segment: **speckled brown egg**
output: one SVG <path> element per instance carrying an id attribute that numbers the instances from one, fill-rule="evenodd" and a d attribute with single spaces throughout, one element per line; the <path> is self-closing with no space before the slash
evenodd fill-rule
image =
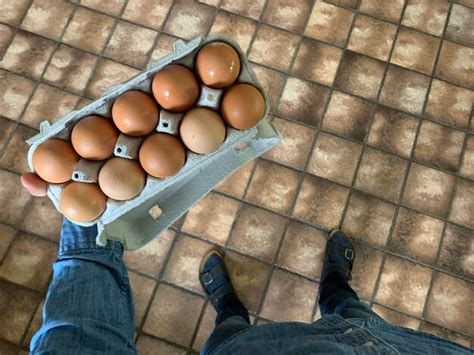
<path id="1" fill-rule="evenodd" d="M 84 158 L 91 160 L 101 160 L 109 158 L 113 154 L 116 141 L 119 133 L 111 120 L 107 118 L 95 115 L 93 115 L 80 119 L 74 127 L 71 134 L 71 143 L 78 154 Z"/>
<path id="2" fill-rule="evenodd" d="M 39 177 L 48 182 L 53 183 L 63 183 L 70 180 L 75 167 L 80 158 L 69 142 L 59 139 L 50 139 L 38 145 L 32 156 L 32 163 L 35 171 Z"/>
<path id="3" fill-rule="evenodd" d="M 99 186 L 106 196 L 116 200 L 128 200 L 137 196 L 142 190 L 145 184 L 145 173 L 137 161 L 123 158 L 114 157 L 110 159 L 104 164 L 99 173 L 98 180 Z"/>
<path id="4" fill-rule="evenodd" d="M 199 50 L 195 63 L 196 72 L 205 85 L 218 89 L 226 87 L 235 82 L 240 72 L 240 59 L 238 54 L 234 48 L 226 43 L 217 41 L 215 42 L 211 42 L 205 45 Z"/>
<path id="5" fill-rule="evenodd" d="M 180 126 L 180 135 L 186 147 L 190 150 L 196 153 L 203 154 L 209 153 L 215 151 L 223 143 L 226 134 L 225 125 L 219 114 L 212 110 L 207 108 L 197 108 L 188 112 L 183 119 Z"/>
<path id="6" fill-rule="evenodd" d="M 72 182 L 62 192 L 59 205 L 61 213 L 70 220 L 76 222 L 89 222 L 94 220 L 102 214 L 106 207 L 107 198 L 106 197 L 97 184 L 77 182 Z"/>
<path id="7" fill-rule="evenodd" d="M 258 89 L 249 84 L 236 84 L 227 91 L 224 94 L 220 107 L 222 116 L 227 124 L 237 129 L 247 129 L 254 126 L 263 118 L 265 111 L 265 104 L 264 97 Z"/>
<path id="8" fill-rule="evenodd" d="M 185 162 L 185 148 L 179 139 L 169 134 L 163 133 L 156 133 L 149 136 L 141 145 L 139 153 L 139 159 L 142 166 L 146 172 L 152 176 L 159 178 L 164 178 L 175 175 L 183 166 Z"/>
<path id="9" fill-rule="evenodd" d="M 159 110 L 158 106 L 151 96 L 145 93 L 137 90 L 133 90 L 124 93 L 116 99 L 112 109 L 112 117 L 115 124 L 121 132 L 134 137 L 146 135 L 153 131 L 157 126 L 159 118 Z"/>
<path id="10" fill-rule="evenodd" d="M 156 74 L 152 83 L 152 90 L 155 98 L 164 109 L 174 112 L 182 112 L 188 109 L 195 104 L 199 96 L 199 85 L 192 71 L 189 69 L 181 65 L 172 64 L 165 67 Z"/>

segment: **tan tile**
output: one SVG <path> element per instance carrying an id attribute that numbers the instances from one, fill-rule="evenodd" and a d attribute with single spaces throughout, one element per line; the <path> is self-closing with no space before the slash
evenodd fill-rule
<path id="1" fill-rule="evenodd" d="M 246 195 L 246 199 L 257 204 L 282 213 L 287 213 L 291 206 L 296 190 L 299 175 L 297 172 L 263 160 L 258 160 L 257 165 Z"/>
<path id="2" fill-rule="evenodd" d="M 249 52 L 248 59 L 255 62 L 266 65 L 275 69 L 283 71 L 288 70 L 299 40 L 298 36 L 282 30 L 266 25 L 261 25 L 258 30 Z"/>
<path id="3" fill-rule="evenodd" d="M 394 325 L 412 329 L 414 330 L 418 330 L 420 325 L 420 319 L 418 319 L 390 309 L 386 307 L 376 304 L 375 303 L 371 309 L 389 323 Z"/>
<path id="4" fill-rule="evenodd" d="M 167 14 L 173 2 L 172 0 L 155 1 L 151 2 L 146 0 L 129 0 L 121 17 L 135 23 L 156 29 L 160 29 L 164 22 Z"/>
<path id="5" fill-rule="evenodd" d="M 23 117 L 22 122 L 34 128 L 38 129 L 42 121 L 47 120 L 51 123 L 54 123 L 62 117 L 72 111 L 79 99 L 79 96 L 74 95 L 45 84 L 40 84 L 35 91 L 25 112 Z M 54 101 L 54 105 L 50 104 Z"/>
<path id="6" fill-rule="evenodd" d="M 326 247 L 327 233 L 293 220 L 289 224 L 277 261 L 278 265 L 292 270 L 313 279 L 319 279 L 322 269 L 324 259 L 324 255 Z"/>
<path id="7" fill-rule="evenodd" d="M 410 169 L 402 202 L 407 205 L 423 212 L 431 213 L 441 217 L 445 216 L 449 205 L 449 201 L 454 182 L 454 177 L 433 169 L 417 164 L 413 163 Z"/>
<path id="8" fill-rule="evenodd" d="M 139 355 L 154 355 L 158 354 L 177 355 L 185 355 L 186 351 L 185 350 L 172 345 L 160 340 L 151 337 L 144 334 L 141 334 L 136 344 Z"/>
<path id="9" fill-rule="evenodd" d="M 460 128 L 466 128 L 468 125 L 470 117 L 472 103 L 474 99 L 474 94 L 470 91 L 450 84 L 446 82 L 434 79 L 432 83 L 430 93 L 428 97 L 427 104 L 425 111 L 426 116 L 448 123 Z"/>
<path id="10" fill-rule="evenodd" d="M 161 284 L 158 289 L 151 304 L 149 312 L 144 324 L 143 330 L 151 334 L 168 340 L 184 346 L 188 346 L 190 342 L 205 300 L 202 298 L 164 284 Z"/>
<path id="11" fill-rule="evenodd" d="M 0 2 L 0 21 L 14 26 L 18 26 L 21 22 L 31 3 L 31 0 L 22 0 L 14 1 L 4 0 Z"/>
<path id="12" fill-rule="evenodd" d="M 54 54 L 49 64 L 43 77 L 45 81 L 72 91 L 79 93 L 84 89 L 92 73 L 97 61 L 97 57 L 91 54 L 61 44 Z"/>
<path id="13" fill-rule="evenodd" d="M 150 58 L 148 64 L 149 66 L 153 64 L 163 57 L 173 52 L 173 45 L 177 38 L 175 37 L 164 34 L 159 34 L 158 40 L 156 42 L 155 46 L 150 55 Z"/>
<path id="14" fill-rule="evenodd" d="M 0 82 L 2 82 L 2 86 L 0 88 L 0 115 L 16 120 L 18 119 L 24 107 L 34 88 L 34 82 L 28 79 L 14 74 L 4 70 L 0 70 Z"/>
<path id="15" fill-rule="evenodd" d="M 215 327 L 216 312 L 211 304 L 207 304 L 205 312 L 202 319 L 195 339 L 193 345 L 193 350 L 200 351 L 211 334 Z"/>
<path id="16" fill-rule="evenodd" d="M 282 236 L 286 219 L 280 216 L 265 210 L 246 204 L 244 204 L 237 219 L 231 236 L 228 245 L 248 255 L 259 257 L 269 262 L 273 261 Z"/>
<path id="17" fill-rule="evenodd" d="M 346 202 L 349 189 L 315 176 L 307 174 L 304 179 L 302 186 L 298 196 L 295 208 L 293 214 L 297 219 L 308 222 L 312 224 L 322 226 L 328 229 L 336 228 L 340 222 L 344 206 Z"/>
<path id="18" fill-rule="evenodd" d="M 2 261 L 17 231 L 13 228 L 4 224 L 0 223 L 0 235 L 2 236 L 0 239 L 0 262 Z"/>
<path id="19" fill-rule="evenodd" d="M 310 322 L 318 288 L 318 284 L 307 280 L 303 278 L 281 270 L 276 270 L 273 274 L 261 313 L 265 317 L 277 321 L 293 321 Z"/>
<path id="20" fill-rule="evenodd" d="M 472 36 L 472 32 L 473 28 L 472 21 L 474 17 L 474 10 L 468 7 L 453 4 L 450 15 L 445 37 L 448 39 L 467 45 L 472 46 L 474 45 L 474 40 Z"/>
<path id="21" fill-rule="evenodd" d="M 110 0 L 106 1 L 98 0 L 80 0 L 81 5 L 113 16 L 117 16 L 125 3 L 125 0 Z"/>
<path id="22" fill-rule="evenodd" d="M 216 33 L 223 34 L 228 36 L 235 40 L 240 47 L 245 54 L 249 47 L 254 33 L 256 28 L 256 22 L 250 19 L 245 18 L 238 16 L 232 14 L 224 11 L 220 11 L 217 15 L 211 28 L 210 32 L 211 34 Z"/>
<path id="23" fill-rule="evenodd" d="M 323 115 L 329 96 L 329 88 L 317 84 L 292 77 L 288 77 L 280 102 L 278 109 L 279 114 L 288 118 L 308 124 L 312 126 L 317 127 L 322 119 Z"/>
<path id="24" fill-rule="evenodd" d="M 219 5 L 220 1 L 221 0 L 198 0 L 198 2 L 210 5 L 211 6 L 217 7 Z"/>
<path id="25" fill-rule="evenodd" d="M 75 109 L 79 109 L 84 107 L 90 104 L 93 100 L 84 97 L 80 99 L 76 105 Z"/>
<path id="26" fill-rule="evenodd" d="M 304 34 L 310 37 L 318 39 L 335 44 L 335 45 L 342 46 L 346 43 L 349 33 L 353 17 L 353 13 L 344 9 L 318 0 L 314 5 L 306 28 Z"/>
<path id="27" fill-rule="evenodd" d="M 439 36 L 442 35 L 449 8 L 449 3 L 445 1 L 417 0 L 409 0 L 405 10 L 402 22 L 403 25 L 414 28 L 424 32 Z"/>
<path id="28" fill-rule="evenodd" d="M 326 0 L 325 2 L 334 4 L 340 6 L 355 9 L 358 7 L 359 0 Z"/>
<path id="29" fill-rule="evenodd" d="M 359 11 L 365 13 L 387 20 L 397 22 L 400 18 L 404 4 L 404 0 L 395 0 L 388 3 L 382 2 L 378 0 L 362 0 L 360 4 Z"/>
<path id="30" fill-rule="evenodd" d="M 27 232 L 34 233 L 56 242 L 59 242 L 61 225 L 62 225 L 63 218 L 59 211 L 54 206 L 50 199 L 45 197 L 46 198 L 34 198 L 22 223 L 21 228 Z"/>
<path id="31" fill-rule="evenodd" d="M 27 355 L 30 353 L 26 351 L 23 353 L 18 351 L 18 346 L 11 343 L 5 340 L 1 339 L 0 340 L 0 353 L 3 355 L 16 355 L 18 354 L 23 355 Z"/>
<path id="32" fill-rule="evenodd" d="M 225 262 L 229 272 L 234 288 L 239 298 L 249 311 L 256 312 L 259 305 L 262 299 L 264 290 L 270 277 L 271 267 L 268 265 L 249 257 L 232 252 L 227 252 L 225 256 Z"/>
<path id="33" fill-rule="evenodd" d="M 450 212 L 449 220 L 467 227 L 473 229 L 474 229 L 474 183 L 468 180 L 459 179 L 452 204 L 451 213 Z"/>
<path id="34" fill-rule="evenodd" d="M 444 222 L 438 219 L 433 218 L 414 211 L 408 210 L 404 208 L 400 208 L 394 228 L 389 248 L 392 252 L 404 255 L 427 264 L 434 265 L 439 247 L 444 226 Z"/>
<path id="35" fill-rule="evenodd" d="M 460 171 L 460 174 L 465 177 L 469 178 L 474 181 L 474 136 L 470 136 L 467 138 L 467 142 Z"/>
<path id="36" fill-rule="evenodd" d="M 11 27 L 0 23 L 0 58 L 4 58 L 3 57 L 10 44 L 14 34 L 15 30 Z"/>
<path id="37" fill-rule="evenodd" d="M 275 70 L 264 67 L 257 64 L 251 63 L 251 66 L 255 73 L 259 82 L 262 86 L 264 88 L 265 92 L 269 98 L 270 104 L 270 112 L 276 112 L 278 105 L 278 101 L 279 99 L 286 81 L 285 75 Z"/>
<path id="38" fill-rule="evenodd" d="M 304 38 L 299 48 L 295 62 L 292 68 L 292 73 L 310 80 L 318 82 L 326 85 L 331 86 L 334 80 L 342 55 L 342 50 L 336 47 L 325 44 L 308 38 Z"/>
<path id="39" fill-rule="evenodd" d="M 309 163 L 308 170 L 311 174 L 317 175 L 336 182 L 350 186 L 352 181 L 362 148 L 362 145 L 331 135 L 321 132 L 318 137 Z"/>
<path id="40" fill-rule="evenodd" d="M 394 256 L 388 255 L 386 259 L 377 292 L 375 298 L 376 301 L 384 305 L 388 305 L 405 313 L 419 318 L 422 314 L 432 275 L 432 270 L 422 266 Z"/>
<path id="41" fill-rule="evenodd" d="M 472 7 L 470 8 L 474 7 L 474 1 L 472 0 L 456 0 L 452 1 L 466 6 Z"/>
<path id="42" fill-rule="evenodd" d="M 351 33 L 348 45 L 348 49 L 360 53 L 382 60 L 387 60 L 394 41 L 397 26 L 392 24 L 369 17 L 360 14 L 355 21 L 354 27 Z"/>
<path id="43" fill-rule="evenodd" d="M 62 39 L 63 42 L 82 49 L 95 53 L 100 53 L 106 42 L 115 20 L 113 18 L 79 6 L 72 19 L 67 26 L 66 31 Z"/>
<path id="44" fill-rule="evenodd" d="M 343 231 L 347 233 L 352 239 L 360 240 L 380 248 L 384 248 L 386 244 L 391 227 L 395 208 L 393 205 L 357 191 L 354 191 L 351 196 L 342 227 Z"/>
<path id="45" fill-rule="evenodd" d="M 306 0 L 302 1 L 296 0 L 270 0 L 267 4 L 265 11 L 262 17 L 262 20 L 272 25 L 292 31 L 299 32 L 303 31 L 307 19 L 312 7 L 312 0 Z"/>
<path id="46" fill-rule="evenodd" d="M 19 344 L 23 335 L 27 328 L 29 322 L 35 311 L 37 306 L 42 296 L 38 293 L 18 286 L 0 279 L 0 309 L 2 309 L 2 324 L 0 327 L 0 337 L 12 343 Z"/>
<path id="47" fill-rule="evenodd" d="M 352 271 L 352 277 L 350 284 L 359 297 L 366 300 L 370 300 L 374 291 L 376 281 L 380 271 L 383 257 L 383 252 L 358 242 L 353 242 L 355 253 L 355 260 L 354 267 Z"/>
<path id="48" fill-rule="evenodd" d="M 18 175 L 2 170 L 0 170 L 0 181 L 3 181 L 0 185 L 0 220 L 12 224 L 16 224 L 23 213 L 25 207 L 30 199 L 30 194 L 26 192 L 21 185 L 20 178 Z"/>
<path id="49" fill-rule="evenodd" d="M 246 17 L 257 19 L 260 17 L 262 11 L 265 4 L 265 0 L 245 0 L 241 1 L 227 0 L 221 0 L 221 5 L 220 3 L 221 8 L 231 12 L 237 13 Z"/>
<path id="50" fill-rule="evenodd" d="M 254 166 L 254 161 L 250 161 L 240 168 L 225 180 L 218 185 L 214 188 L 218 191 L 229 194 L 238 198 L 242 198 L 248 183 L 252 171 Z"/>
<path id="51" fill-rule="evenodd" d="M 456 278 L 440 272 L 436 272 L 433 279 L 433 283 L 431 293 L 428 301 L 425 319 L 431 322 L 442 325 L 454 330 L 472 334 L 474 331 L 474 326 L 472 322 L 472 313 L 467 310 L 472 310 L 472 301 L 474 298 L 474 288 L 472 283 Z"/>
<path id="52" fill-rule="evenodd" d="M 27 160 L 27 154 L 29 146 L 25 141 L 38 133 L 36 130 L 34 130 L 27 126 L 22 125 L 18 125 L 13 133 L 13 135 L 9 142 L 3 155 L 0 159 L 0 166 L 7 169 L 20 174 L 25 171 L 29 170 Z"/>
<path id="53" fill-rule="evenodd" d="M 468 348 L 472 348 L 471 343 L 471 339 L 466 336 L 445 328 L 439 326 L 429 322 L 423 321 L 421 325 L 421 331 L 429 333 L 439 337 L 444 338 Z"/>
<path id="54" fill-rule="evenodd" d="M 3 150 L 7 143 L 14 129 L 15 125 L 14 121 L 10 120 L 6 118 L 0 117 L 0 151 L 4 151 Z"/>
<path id="55" fill-rule="evenodd" d="M 124 256 L 124 260 L 128 268 L 136 270 L 149 275 L 153 277 L 157 277 L 161 271 L 175 236 L 175 232 L 169 229 L 152 239 L 149 243 L 137 250 L 131 251 L 125 251 Z"/>
<path id="56" fill-rule="evenodd" d="M 134 306 L 135 323 L 139 327 L 143 319 L 144 315 L 147 307 L 150 301 L 151 296 L 156 284 L 154 280 L 138 274 L 133 272 L 128 272 L 129 280 L 131 287 Z"/>
<path id="57" fill-rule="evenodd" d="M 472 59 L 474 56 L 474 49 L 456 44 L 445 40 L 442 45 L 441 50 L 435 71 L 435 75 L 439 78 L 472 88 L 474 87 L 474 77 L 472 74 Z"/>
<path id="58" fill-rule="evenodd" d="M 39 329 L 42 325 L 43 321 L 42 313 L 44 305 L 44 300 L 41 300 L 41 301 L 36 309 L 36 311 L 30 324 L 26 335 L 22 345 L 27 348 L 29 348 L 30 343 L 33 336 Z"/>
<path id="59" fill-rule="evenodd" d="M 339 134 L 358 141 L 363 142 L 374 110 L 374 105 L 367 101 L 336 91 L 334 91 L 322 124 L 323 129 Z"/>

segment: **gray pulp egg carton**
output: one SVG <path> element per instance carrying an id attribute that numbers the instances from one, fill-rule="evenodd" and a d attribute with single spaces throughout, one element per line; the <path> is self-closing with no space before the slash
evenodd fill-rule
<path id="1" fill-rule="evenodd" d="M 137 249 L 149 242 L 180 217 L 218 184 L 247 162 L 261 155 L 281 140 L 281 136 L 267 120 L 269 101 L 243 53 L 235 41 L 225 36 L 213 35 L 204 39 L 199 37 L 186 43 L 178 39 L 174 44 L 174 51 L 156 62 L 143 72 L 126 82 L 112 87 L 100 98 L 79 110 L 71 112 L 52 125 L 46 120 L 40 126 L 40 133 L 27 141 L 30 146 L 28 154 L 28 163 L 33 172 L 32 155 L 38 145 L 51 138 L 59 138 L 69 140 L 72 128 L 77 121 L 86 116 L 95 114 L 111 118 L 112 105 L 117 97 L 129 90 L 140 90 L 151 94 L 151 85 L 154 75 L 169 63 L 181 64 L 193 69 L 193 61 L 199 49 L 206 43 L 218 40 L 226 42 L 233 46 L 239 54 L 241 62 L 241 71 L 237 82 L 250 83 L 260 89 L 264 95 L 266 106 L 265 117 L 256 127 L 240 131 L 228 127 L 225 141 L 217 151 L 202 156 L 188 151 L 185 165 L 177 175 L 164 179 L 147 176 L 145 187 L 137 197 L 126 201 L 117 201 L 109 198 L 105 212 L 93 222 L 77 224 L 86 226 L 98 223 L 97 245 L 105 245 L 108 239 L 122 242 L 125 248 L 131 250 Z M 93 162 L 82 158 L 73 171 L 72 180 L 91 183 L 97 182 L 98 173 L 104 162 Z M 139 147 L 144 138 L 131 137 L 121 134 L 118 139 L 114 151 L 115 156 L 137 160 Z M 179 124 L 184 114 L 167 112 L 160 107 L 160 118 L 156 131 L 178 135 Z M 218 109 L 223 90 L 212 89 L 202 84 L 197 106 Z M 48 184 L 48 195 L 58 210 L 61 193 L 67 185 L 67 184 Z"/>

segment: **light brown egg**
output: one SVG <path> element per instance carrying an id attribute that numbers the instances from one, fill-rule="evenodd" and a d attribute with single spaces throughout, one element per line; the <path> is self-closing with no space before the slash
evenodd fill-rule
<path id="1" fill-rule="evenodd" d="M 188 109 L 195 104 L 199 96 L 199 85 L 192 71 L 189 69 L 181 65 L 172 64 L 165 67 L 156 74 L 152 83 L 152 90 L 155 98 L 164 109 L 174 112 L 182 112 Z"/>
<path id="2" fill-rule="evenodd" d="M 226 43 L 217 41 L 208 43 L 200 49 L 197 55 L 195 64 L 196 72 L 205 85 L 218 89 L 226 87 L 235 82 L 240 72 L 240 59 L 238 54 L 234 48 Z"/>
<path id="3" fill-rule="evenodd" d="M 164 178 L 175 175 L 183 166 L 185 162 L 185 148 L 179 139 L 171 135 L 164 133 L 156 133 L 149 136 L 141 145 L 139 153 L 139 159 L 142 166 L 147 173 L 158 178 Z"/>
<path id="4" fill-rule="evenodd" d="M 72 173 L 80 157 L 74 150 L 71 144 L 66 141 L 58 139 L 49 139 L 38 146 L 34 152 L 32 158 L 32 163 L 36 174 L 46 181 L 52 183 L 63 183 L 68 181 L 71 179 Z"/>
<path id="5" fill-rule="evenodd" d="M 88 222 L 92 221 L 101 215 L 105 211 L 107 199 L 106 197 L 97 184 L 77 182 L 72 182 L 62 192 L 60 199 L 60 210 L 65 217 L 75 222 Z"/>
<path id="6" fill-rule="evenodd" d="M 207 108 L 197 108 L 188 112 L 183 119 L 180 126 L 180 135 L 186 147 L 196 153 L 205 154 L 215 151 L 224 141 L 226 133 L 225 125 L 219 114 L 212 110 Z"/>
<path id="7" fill-rule="evenodd" d="M 264 97 L 258 89 L 249 84 L 238 84 L 233 86 L 225 93 L 221 102 L 221 113 L 226 123 L 237 129 L 247 129 L 254 126 L 263 118 L 265 110 L 265 104 Z"/>
<path id="8" fill-rule="evenodd" d="M 112 109 L 112 117 L 115 124 L 120 131 L 128 135 L 136 137 L 148 134 L 156 128 L 159 118 L 159 110 L 158 106 L 151 96 L 141 91 L 133 90 L 124 93 L 116 99 Z"/>
<path id="9" fill-rule="evenodd" d="M 110 159 L 104 164 L 99 173 L 98 180 L 99 186 L 106 196 L 116 200 L 128 200 L 137 196 L 142 190 L 145 184 L 145 173 L 137 161 L 123 158 L 114 157 Z"/>
<path id="10" fill-rule="evenodd" d="M 95 115 L 91 115 L 79 120 L 74 127 L 71 134 L 71 143 L 78 154 L 84 158 L 92 160 L 101 160 L 109 158 L 113 154 L 116 141 L 119 133 L 111 120 L 107 118 Z"/>

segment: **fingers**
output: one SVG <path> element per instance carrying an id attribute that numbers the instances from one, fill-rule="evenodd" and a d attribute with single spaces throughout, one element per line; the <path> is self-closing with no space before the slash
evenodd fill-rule
<path id="1" fill-rule="evenodd" d="M 33 173 L 27 172 L 28 173 L 23 173 L 20 179 L 23 186 L 31 195 L 39 197 L 46 196 L 47 194 L 47 183 L 43 180 Z"/>

